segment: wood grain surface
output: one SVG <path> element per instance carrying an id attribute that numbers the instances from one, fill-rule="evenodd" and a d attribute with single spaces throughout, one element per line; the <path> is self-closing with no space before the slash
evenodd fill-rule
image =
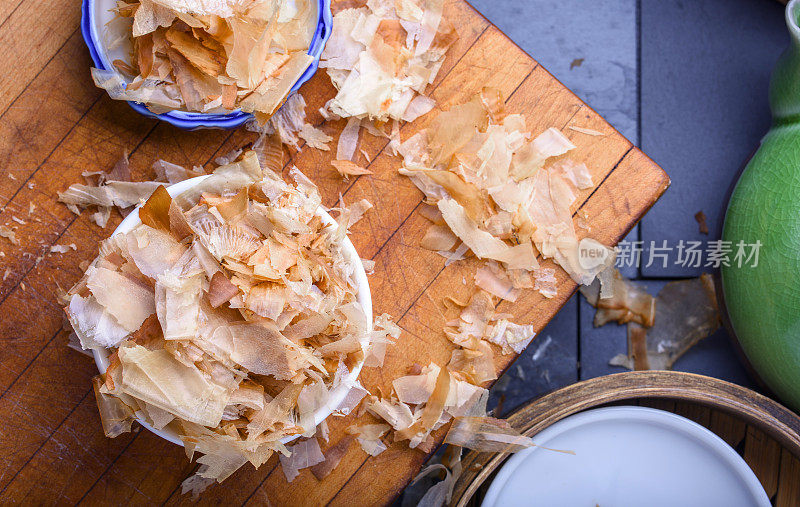
<path id="1" fill-rule="evenodd" d="M 574 384 L 550 393 L 523 406 L 508 417 L 509 423 L 524 435 L 533 437 L 556 422 L 581 411 L 611 404 L 637 404 L 676 413 L 707 427 L 740 453 L 753 471 L 776 507 L 786 507 L 800 505 L 800 489 L 797 484 L 800 477 L 800 417 L 771 399 L 738 385 L 709 377 L 689 373 L 665 371 L 636 371 L 604 376 Z M 459 506 L 478 505 L 481 493 L 509 454 L 469 452 L 462 461 L 464 472 L 456 483 L 451 504 Z"/>
<path id="2" fill-rule="evenodd" d="M 143 430 L 107 440 L 102 433 L 89 379 L 97 373 L 93 361 L 67 348 L 57 292 L 70 287 L 82 274 L 78 264 L 96 257 L 98 244 L 121 221 L 115 212 L 105 231 L 56 202 L 56 193 L 81 180 L 81 172 L 108 169 L 127 149 L 134 179 L 152 179 L 151 163 L 158 157 L 183 165 L 209 165 L 214 158 L 255 139 L 245 130 L 185 132 L 136 114 L 127 104 L 113 101 L 90 83 L 90 61 L 78 29 L 80 1 L 8 0 L 0 4 L 0 188 L 0 223 L 15 228 L 19 246 L 0 238 L 0 358 L 0 414 L 5 422 L 0 427 L 0 501 L 4 503 L 186 503 L 178 485 L 195 469 L 181 449 Z M 450 51 L 439 75 L 428 91 L 440 110 L 468 99 L 487 85 L 502 89 L 510 110 L 524 113 L 532 132 L 558 127 L 578 146 L 572 158 L 589 166 L 596 187 L 581 193 L 572 211 L 587 214 L 593 238 L 612 246 L 641 218 L 670 184 L 665 173 L 463 0 L 448 0 L 444 15 L 457 27 L 460 38 Z M 392 314 L 404 330 L 402 342 L 388 352 L 385 367 L 362 372 L 362 381 L 371 391 L 389 392 L 391 380 L 404 373 L 413 362 L 446 364 L 452 347 L 443 334 L 442 296 L 468 297 L 477 261 L 456 262 L 445 269 L 443 257 L 417 247 L 426 225 L 418 210 L 423 195 L 397 171 L 399 159 L 386 153 L 386 140 L 363 134 L 357 161 L 376 174 L 342 181 L 329 164 L 333 153 L 307 149 L 292 154 L 292 162 L 319 184 L 326 205 L 334 205 L 340 193 L 348 203 L 365 197 L 376 206 L 352 231 L 352 240 L 362 257 L 376 260 L 375 274 L 369 278 L 375 312 Z M 203 503 L 245 504 L 270 502 L 275 505 L 386 504 L 398 495 L 429 455 L 400 443 L 371 459 L 354 443 L 332 475 L 319 482 L 306 469 L 289 485 L 274 458 L 257 470 L 248 465 L 222 484 L 210 487 L 201 499 Z M 575 284 L 559 269 L 559 295 L 551 300 L 531 291 L 513 303 L 503 302 L 499 309 L 512 313 L 517 321 L 543 328 L 576 289 Z M 345 122 L 324 122 L 317 110 L 335 91 L 322 71 L 300 90 L 308 104 L 309 120 L 337 138 Z M 354 417 L 331 418 L 329 446 L 338 444 Z M 403 139 L 430 123 L 435 111 L 401 129 Z M 496 351 L 497 367 L 504 371 L 516 357 Z M 566 128 L 571 125 L 601 130 L 604 136 L 589 136 Z M 65 254 L 50 254 L 51 245 L 76 245 Z"/>

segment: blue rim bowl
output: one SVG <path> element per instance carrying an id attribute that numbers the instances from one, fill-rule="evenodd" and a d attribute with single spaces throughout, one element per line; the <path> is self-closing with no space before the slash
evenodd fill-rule
<path id="1" fill-rule="evenodd" d="M 237 110 L 230 113 L 220 114 L 189 112 L 177 110 L 159 114 L 154 113 L 141 103 L 130 101 L 127 103 L 136 111 L 142 115 L 164 121 L 184 130 L 193 130 L 206 128 L 225 129 L 235 129 L 253 119 L 253 115 Z M 321 54 L 332 32 L 332 17 L 330 0 L 318 0 L 318 20 L 316 29 L 308 53 L 315 58 L 290 90 L 289 95 L 294 93 L 313 76 L 318 68 Z M 109 70 L 98 50 L 102 36 L 95 28 L 94 13 L 96 0 L 82 0 L 81 32 L 95 66 L 103 70 Z"/>

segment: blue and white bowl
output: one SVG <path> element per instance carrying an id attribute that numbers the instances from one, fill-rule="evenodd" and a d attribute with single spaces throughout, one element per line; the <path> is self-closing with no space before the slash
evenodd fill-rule
<path id="1" fill-rule="evenodd" d="M 83 0 L 82 5 L 81 31 L 95 66 L 100 69 L 107 70 L 112 69 L 112 60 L 105 47 L 103 29 L 113 16 L 109 11 L 115 6 L 114 0 Z M 237 110 L 227 113 L 204 113 L 175 110 L 160 114 L 153 113 L 144 104 L 136 102 L 128 102 L 130 106 L 140 114 L 167 122 L 182 129 L 193 130 L 205 128 L 234 129 L 253 119 L 253 115 Z M 332 18 L 330 0 L 318 0 L 318 17 L 317 24 L 308 53 L 315 58 L 290 90 L 289 95 L 295 92 L 314 75 L 318 67 L 321 54 L 332 30 Z"/>

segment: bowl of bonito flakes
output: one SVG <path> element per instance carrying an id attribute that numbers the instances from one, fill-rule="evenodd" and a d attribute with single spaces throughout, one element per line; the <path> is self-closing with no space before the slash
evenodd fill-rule
<path id="1" fill-rule="evenodd" d="M 127 101 L 139 113 L 162 120 L 184 129 L 211 128 L 236 128 L 254 119 L 263 123 L 316 72 L 321 54 L 332 30 L 330 0 L 83 0 L 81 29 L 94 64 L 91 72 L 95 85 L 106 90 L 112 99 Z"/>

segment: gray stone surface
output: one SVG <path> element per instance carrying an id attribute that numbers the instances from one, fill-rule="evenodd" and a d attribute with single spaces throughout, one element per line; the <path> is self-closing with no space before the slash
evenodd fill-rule
<path id="1" fill-rule="evenodd" d="M 767 95 L 769 75 L 776 60 L 788 41 L 783 15 L 783 6 L 773 0 L 641 0 L 641 146 L 672 178 L 672 186 L 641 222 L 642 239 L 646 242 L 667 240 L 670 247 L 679 241 L 715 239 L 719 237 L 729 188 L 741 166 L 756 147 L 769 126 Z M 671 265 L 665 268 L 656 264 L 642 271 L 645 276 L 695 276 L 704 270 Z M 702 209 L 708 218 L 709 236 L 700 235 L 694 214 Z"/>
<path id="2" fill-rule="evenodd" d="M 636 23 L 636 0 L 571 0 L 567 2 L 551 0 L 475 0 L 470 3 L 557 78 L 603 116 L 625 136 L 636 142 L 637 110 L 636 66 L 637 52 Z"/>
<path id="3" fill-rule="evenodd" d="M 614 324 L 610 324 L 597 328 L 593 327 L 593 319 L 595 310 L 582 296 L 578 296 L 580 300 L 579 318 L 580 334 L 580 379 L 584 380 L 608 374 L 628 371 L 621 367 L 608 365 L 610 359 L 620 353 L 624 353 L 627 349 L 627 334 L 626 327 Z"/>

